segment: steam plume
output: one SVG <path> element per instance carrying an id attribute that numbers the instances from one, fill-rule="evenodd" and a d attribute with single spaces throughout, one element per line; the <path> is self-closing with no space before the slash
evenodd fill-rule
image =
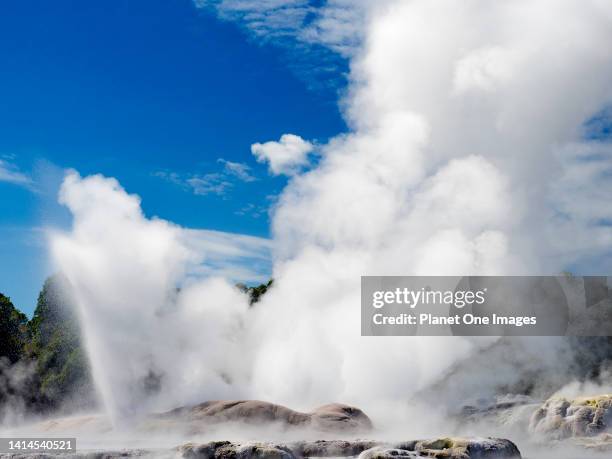
<path id="1" fill-rule="evenodd" d="M 351 131 L 320 147 L 322 158 L 315 169 L 292 178 L 277 204 L 273 218 L 275 286 L 253 310 L 227 280 L 211 276 L 201 280 L 191 275 L 204 255 L 190 244 L 183 229 L 162 220 L 143 217 L 137 197 L 128 194 L 112 179 L 68 174 L 59 197 L 74 215 L 74 230 L 50 238 L 55 261 L 74 286 L 80 304 L 95 375 L 109 409 L 118 417 L 154 407 L 224 397 L 253 397 L 305 407 L 331 400 L 360 404 L 367 411 L 389 406 L 438 380 L 456 362 L 492 340 L 403 338 L 364 339 L 359 336 L 359 280 L 361 275 L 443 275 L 555 273 L 570 266 L 610 269 L 611 232 L 605 222 L 611 221 L 610 143 L 583 140 L 582 125 L 612 101 L 612 12 L 612 3 L 600 0 L 487 1 L 397 0 L 372 13 L 362 47 L 353 54 L 348 94 L 341 103 Z"/>

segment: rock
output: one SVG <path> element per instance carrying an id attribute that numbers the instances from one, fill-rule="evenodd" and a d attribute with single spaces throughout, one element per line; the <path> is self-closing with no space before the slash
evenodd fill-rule
<path id="1" fill-rule="evenodd" d="M 252 400 L 241 400 L 237 401 L 211 401 L 192 406 L 182 407 L 150 417 L 165 422 L 178 422 L 195 426 L 203 426 L 228 422 L 234 422 L 255 423 L 259 425 L 276 423 L 291 427 L 311 428 L 323 432 L 363 432 L 371 430 L 372 424 L 368 416 L 358 408 L 337 403 L 325 405 L 316 409 L 309 413 L 299 412 L 283 406 L 267 402 Z M 155 424 L 148 422 L 150 427 Z"/>
<path id="2" fill-rule="evenodd" d="M 521 456 L 520 452 L 515 444 L 509 440 L 505 439 L 491 438 L 475 440 L 469 440 L 465 446 L 465 451 L 470 459 L 502 458 L 506 459 L 515 458 L 520 458 Z"/>
<path id="3" fill-rule="evenodd" d="M 535 402 L 531 397 L 520 394 L 507 394 L 502 396 L 495 396 L 475 399 L 468 401 L 461 407 L 460 416 L 465 419 L 474 418 L 474 420 L 480 420 L 482 417 L 492 415 L 496 416 L 501 412 L 514 409 L 518 407 L 529 405 L 533 405 Z"/>
<path id="4" fill-rule="evenodd" d="M 610 434 L 605 433 L 592 437 L 588 437 L 574 438 L 573 440 L 574 444 L 587 449 L 599 452 L 605 452 L 610 453 L 612 450 L 612 435 Z"/>
<path id="5" fill-rule="evenodd" d="M 242 444 L 227 442 L 212 442 L 201 445 L 186 444 L 178 448 L 179 452 L 184 459 L 213 459 L 234 458 L 239 459 L 262 458 L 273 458 L 286 459 L 316 457 L 353 457 L 357 456 L 361 459 L 405 458 L 486 459 L 520 459 L 520 453 L 517 447 L 509 440 L 489 438 L 479 439 L 443 438 L 439 439 L 403 442 L 394 444 L 362 440 L 350 441 L 329 441 L 299 442 L 285 445 L 273 443 L 252 443 Z"/>
<path id="6" fill-rule="evenodd" d="M 33 425 L 31 428 L 33 432 L 44 433 L 60 433 L 65 432 L 83 435 L 93 435 L 112 432 L 113 426 L 108 417 L 101 415 L 76 415 L 66 417 L 49 419 Z"/>
<path id="7" fill-rule="evenodd" d="M 531 433 L 542 435 L 548 438 L 558 440 L 579 437 L 590 437 L 609 432 L 612 428 L 612 395 L 601 395 L 593 397 L 583 397 L 574 399 L 558 398 L 549 399 L 538 409 L 532 415 L 529 426 Z"/>
<path id="8" fill-rule="evenodd" d="M 415 451 L 425 457 L 456 459 L 490 459 L 488 458 L 503 459 L 520 458 L 521 456 L 519 451 L 515 444 L 509 440 L 494 438 L 477 438 L 473 439 L 459 438 L 441 438 L 441 439 L 422 441 L 417 442 L 415 446 Z"/>
<path id="9" fill-rule="evenodd" d="M 192 443 L 188 443 L 177 448 L 182 457 L 190 459 L 205 458 L 214 458 L 217 451 L 221 452 L 225 449 L 229 450 L 233 450 L 234 446 L 230 441 L 214 441 L 208 443 L 197 445 Z"/>
<path id="10" fill-rule="evenodd" d="M 180 407 L 166 412 L 147 415 L 133 420 L 133 428 L 139 432 L 172 431 L 183 433 L 196 433 L 204 431 L 208 427 L 229 422 L 240 422 L 248 424 L 255 424 L 260 427 L 270 426 L 277 430 L 281 428 L 311 429 L 318 432 L 339 433 L 358 433 L 371 431 L 372 423 L 368 416 L 359 408 L 337 403 L 322 406 L 310 412 L 299 412 L 283 406 L 267 402 L 252 400 L 240 400 L 238 401 L 210 401 L 190 406 Z M 113 427 L 109 419 L 103 415 L 83 415 L 46 420 L 26 427 L 34 432 L 70 433 L 75 435 L 112 433 Z"/>
<path id="11" fill-rule="evenodd" d="M 179 447 L 178 450 L 182 457 L 188 459 L 260 459 L 295 459 L 296 457 L 287 446 L 268 443 L 252 442 L 254 443 L 239 444 L 226 441 L 217 441 L 200 445 L 188 444 Z"/>
<path id="12" fill-rule="evenodd" d="M 478 424 L 480 428 L 488 426 L 495 426 L 495 435 L 524 435 L 528 433 L 528 429 L 532 415 L 541 405 L 542 401 L 537 401 L 525 395 L 505 394 L 507 395 L 475 399 L 465 403 L 457 414 L 453 418 L 457 423 L 457 430 L 460 431 L 468 424 Z M 490 433 L 490 429 L 484 431 Z"/>
<path id="13" fill-rule="evenodd" d="M 376 459 L 399 458 L 397 459 L 406 458 L 418 458 L 423 457 L 412 451 L 394 448 L 379 447 L 375 447 L 361 453 L 358 457 L 358 459 Z"/>
<path id="14" fill-rule="evenodd" d="M 281 445 L 253 444 L 247 444 L 237 448 L 237 459 L 244 459 L 258 458 L 265 459 L 294 459 L 295 457 L 291 450 L 285 446 Z"/>
<path id="15" fill-rule="evenodd" d="M 238 401 L 209 401 L 196 405 L 177 408 L 154 416 L 163 419 L 176 419 L 192 421 L 200 421 L 210 423 L 217 423 L 238 421 L 251 422 L 277 422 L 281 421 L 291 425 L 302 425 L 308 422 L 311 418 L 308 414 L 295 411 L 283 406 L 261 401 L 249 400 L 242 400 Z"/>
<path id="16" fill-rule="evenodd" d="M 480 439 L 443 438 L 439 439 L 401 442 L 394 444 L 367 440 L 344 441 L 340 440 L 326 441 L 299 442 L 284 444 L 269 442 L 249 442 L 241 443 L 226 441 L 213 441 L 201 444 L 187 443 L 171 450 L 128 450 L 101 452 L 92 451 L 61 455 L 67 459 L 107 459 L 119 457 L 141 457 L 167 459 L 181 457 L 185 459 L 299 459 L 313 457 L 349 457 L 363 459 L 404 458 L 417 459 L 421 458 L 456 459 L 520 459 L 520 453 L 514 444 L 508 440 L 489 438 Z M 6 455 L 0 454 L 0 459 L 50 459 L 58 456 L 32 454 Z"/>
<path id="17" fill-rule="evenodd" d="M 318 440 L 316 441 L 309 441 L 292 443 L 289 445 L 292 451 L 297 455 L 303 457 L 340 457 L 357 456 L 364 451 L 378 446 L 381 442 L 362 440 L 345 441 L 343 440 Z"/>
<path id="18" fill-rule="evenodd" d="M 316 409 L 310 414 L 311 424 L 315 429 L 325 431 L 336 430 L 356 432 L 357 431 L 369 431 L 372 427 L 372 423 L 368 416 L 359 408 L 337 403 L 322 406 Z"/>

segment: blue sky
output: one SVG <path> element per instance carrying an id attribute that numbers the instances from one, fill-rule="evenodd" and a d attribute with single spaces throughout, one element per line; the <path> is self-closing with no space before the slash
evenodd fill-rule
<path id="1" fill-rule="evenodd" d="M 118 0 L 96 2 L 62 1 L 7 2 L 0 17 L 0 54 L 3 62 L 0 74 L 0 249 L 4 258 L 0 268 L 0 291 L 11 297 L 17 306 L 30 315 L 43 280 L 50 270 L 45 257 L 44 226 L 69 227 L 70 217 L 56 202 L 56 194 L 65 168 L 74 168 L 84 175 L 99 173 L 117 178 L 129 192 L 141 195 L 146 215 L 158 216 L 189 227 L 268 236 L 269 224 L 266 209 L 284 185 L 287 178 L 270 176 L 265 165 L 256 162 L 250 151 L 250 144 L 278 139 L 283 133 L 295 133 L 307 139 L 321 142 L 346 129 L 336 104 L 346 66 L 343 57 L 311 47 L 312 56 L 291 52 L 291 43 L 263 44 L 234 22 L 219 20 L 210 10 L 195 7 L 191 0 Z M 188 178 L 197 178 L 202 186 L 189 185 Z M 325 71 L 317 70 L 324 58 Z"/>

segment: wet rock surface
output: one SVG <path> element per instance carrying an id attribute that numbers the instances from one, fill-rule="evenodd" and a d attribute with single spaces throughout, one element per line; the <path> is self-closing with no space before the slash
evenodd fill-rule
<path id="1" fill-rule="evenodd" d="M 612 453 L 612 393 L 575 398 L 553 397 L 545 401 L 537 401 L 523 395 L 507 395 L 473 400 L 463 405 L 456 417 L 459 426 L 471 425 L 478 429 L 489 426 L 498 434 L 510 438 L 522 438 L 525 445 L 558 450 L 568 449 L 578 458 L 583 459 L 579 452 L 587 450 L 597 452 Z"/>
<path id="2" fill-rule="evenodd" d="M 394 443 L 388 443 L 369 441 L 323 441 L 282 444 L 266 443 L 238 444 L 227 442 L 213 442 L 201 445 L 195 445 L 189 444 L 181 446 L 179 450 L 181 457 L 188 459 L 259 458 L 268 458 L 296 459 L 310 457 L 356 457 L 360 459 L 405 458 L 487 459 L 509 459 L 522 457 L 518 449 L 510 440 L 489 438 L 476 439 L 454 438 L 443 438 L 441 439 L 413 441 Z"/>
<path id="3" fill-rule="evenodd" d="M 533 414 L 543 403 L 524 395 L 505 394 L 507 395 L 476 399 L 466 402 L 461 408 L 456 418 L 459 425 L 465 425 L 465 423 L 481 424 L 485 423 L 499 427 L 504 430 L 513 429 L 514 431 L 527 434 L 531 418 Z"/>
<path id="4" fill-rule="evenodd" d="M 299 457 L 348 457 L 357 456 L 367 450 L 378 446 L 380 442 L 365 440 L 354 440 L 350 441 L 338 440 L 320 440 L 314 441 L 295 442 L 291 444 L 292 451 Z"/>
<path id="5" fill-rule="evenodd" d="M 365 451 L 358 456 L 358 459 L 374 459 L 397 458 L 417 458 L 422 457 L 415 452 L 407 450 L 395 448 L 379 447 L 375 447 Z"/>
<path id="6" fill-rule="evenodd" d="M 415 446 L 415 451 L 425 457 L 461 459 L 510 458 L 520 458 L 521 456 L 517 446 L 509 440 L 494 438 L 480 438 L 476 439 L 456 438 L 445 438 L 432 441 L 427 441 L 417 442 Z"/>
<path id="7" fill-rule="evenodd" d="M 592 397 L 583 397 L 574 399 L 556 398 L 548 400 L 532 414 L 529 427 L 532 433 L 556 440 L 581 437 L 590 437 L 612 433 L 612 395 L 601 395 Z"/>
<path id="8" fill-rule="evenodd" d="M 505 394 L 507 395 L 484 398 L 480 398 L 468 401 L 462 406 L 460 414 L 465 419 L 469 419 L 480 420 L 482 417 L 492 415 L 496 416 L 508 410 L 516 409 L 517 407 L 533 405 L 539 403 L 530 397 L 525 395 L 515 394 Z"/>
<path id="9" fill-rule="evenodd" d="M 520 459 L 521 455 L 517 447 L 510 440 L 490 438 L 442 438 L 440 439 L 411 441 L 392 443 L 362 440 L 348 441 L 339 440 L 285 443 L 263 442 L 248 442 L 240 443 L 225 441 L 214 441 L 200 444 L 188 443 L 180 446 L 171 451 L 131 450 L 100 452 L 84 452 L 58 456 L 45 454 L 0 454 L 1 459 L 45 459 L 56 457 L 75 459 L 106 459 L 124 457 L 207 459 L 292 459 L 333 457 L 338 458 L 342 457 L 364 459 L 403 458 L 486 459 Z"/>

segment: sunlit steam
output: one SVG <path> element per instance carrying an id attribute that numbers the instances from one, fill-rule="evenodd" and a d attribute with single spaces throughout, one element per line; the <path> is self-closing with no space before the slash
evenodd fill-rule
<path id="1" fill-rule="evenodd" d="M 495 339 L 360 337 L 360 275 L 444 275 L 557 273 L 571 265 L 610 269 L 610 259 L 600 256 L 612 243 L 612 233 L 601 222 L 612 221 L 610 144 L 582 141 L 582 124 L 612 101 L 612 35 L 612 5 L 609 1 L 517 0 L 513 2 L 397 0 L 372 13 L 361 49 L 352 57 L 349 90 L 341 105 L 351 130 L 320 147 L 321 160 L 313 170 L 294 176 L 280 197 L 273 216 L 274 286 L 253 309 L 231 281 L 197 270 L 207 257 L 188 230 L 142 214 L 138 197 L 126 193 L 114 179 L 68 173 L 59 196 L 75 219 L 70 233 L 51 235 L 52 258 L 74 287 L 96 381 L 107 408 L 116 421 L 154 410 L 211 399 L 244 397 L 269 400 L 307 409 L 330 400 L 357 404 L 376 418 L 407 413 L 408 407 L 397 403 L 438 382 L 454 364 Z M 489 367 L 480 382 L 483 388 L 497 382 Z M 265 242 L 254 239 L 245 245 L 257 251 Z"/>

